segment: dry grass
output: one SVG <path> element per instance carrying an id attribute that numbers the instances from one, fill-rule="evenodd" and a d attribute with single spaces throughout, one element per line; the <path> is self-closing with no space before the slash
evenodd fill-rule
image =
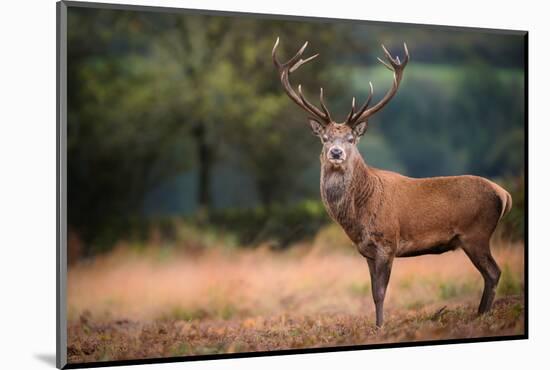
<path id="1" fill-rule="evenodd" d="M 494 311 L 479 318 L 474 314 L 481 295 L 482 279 L 462 251 L 438 255 L 395 260 L 386 303 L 386 325 L 380 331 L 374 328 L 374 307 L 372 302 L 367 264 L 353 249 L 335 227 L 329 227 L 310 245 L 297 246 L 284 253 L 272 252 L 265 248 L 250 250 L 231 250 L 216 248 L 197 254 L 184 253 L 172 248 L 149 248 L 140 252 L 123 247 L 110 254 L 70 268 L 68 280 L 69 363 L 88 361 L 298 348 L 404 341 L 522 334 L 524 330 L 523 291 L 523 246 L 499 244 L 493 248 L 495 258 L 503 270 Z"/>

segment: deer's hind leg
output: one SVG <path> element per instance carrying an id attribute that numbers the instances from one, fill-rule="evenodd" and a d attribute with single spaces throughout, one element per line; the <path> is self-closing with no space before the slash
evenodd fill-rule
<path id="1" fill-rule="evenodd" d="M 462 247 L 466 254 L 481 274 L 484 280 L 484 289 L 478 310 L 478 314 L 482 314 L 488 312 L 491 308 L 495 295 L 501 272 L 499 267 L 492 256 L 490 250 L 489 238 L 482 238 L 484 239 L 472 240 L 464 240 L 463 247 Z"/>

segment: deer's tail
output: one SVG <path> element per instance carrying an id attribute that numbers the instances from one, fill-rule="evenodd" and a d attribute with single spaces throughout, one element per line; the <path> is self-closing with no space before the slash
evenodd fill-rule
<path id="1" fill-rule="evenodd" d="M 501 213 L 499 220 L 512 209 L 512 198 L 510 194 L 510 193 L 505 190 L 500 186 L 496 184 L 494 184 L 495 189 L 501 201 L 502 206 Z"/>

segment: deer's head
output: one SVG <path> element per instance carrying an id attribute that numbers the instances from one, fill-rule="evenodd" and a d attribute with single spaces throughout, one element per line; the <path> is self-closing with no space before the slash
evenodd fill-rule
<path id="1" fill-rule="evenodd" d="M 309 123 L 314 134 L 319 137 L 323 145 L 321 159 L 322 163 L 329 163 L 334 166 L 341 167 L 348 163 L 350 158 L 358 154 L 356 146 L 361 136 L 366 132 L 369 117 L 383 108 L 397 92 L 402 78 L 404 69 L 409 60 L 409 55 L 406 44 L 404 44 L 405 56 L 402 63 L 398 57 L 393 58 L 386 48 L 382 45 L 386 60 L 378 59 L 387 69 L 393 72 L 393 85 L 386 94 L 376 105 L 369 107 L 373 94 L 373 85 L 369 82 L 370 90 L 369 95 L 365 103 L 357 111 L 355 105 L 355 98 L 352 99 L 352 107 L 344 122 L 338 123 L 333 120 L 323 98 L 323 88 L 320 89 L 320 97 L 321 109 L 309 102 L 304 96 L 301 85 L 298 85 L 298 92 L 296 92 L 290 83 L 289 76 L 301 66 L 317 57 L 319 53 L 302 60 L 302 56 L 308 44 L 307 41 L 302 47 L 287 63 L 280 63 L 276 56 L 276 52 L 279 42 L 278 37 L 272 51 L 273 61 L 279 73 L 284 90 L 290 98 L 310 115 Z"/>

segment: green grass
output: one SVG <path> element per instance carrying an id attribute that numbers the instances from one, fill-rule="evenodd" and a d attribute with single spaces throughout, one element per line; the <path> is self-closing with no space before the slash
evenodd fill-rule
<path id="1" fill-rule="evenodd" d="M 368 283 L 354 283 L 349 286 L 349 291 L 354 295 L 362 297 L 367 296 L 369 296 L 371 292 L 371 286 L 370 282 L 366 282 Z"/>
<path id="2" fill-rule="evenodd" d="M 413 300 L 415 301 L 408 302 L 405 306 L 407 309 L 412 310 L 418 310 L 425 306 L 425 302 L 422 300 Z"/>
<path id="3" fill-rule="evenodd" d="M 510 312 L 511 320 L 519 320 L 522 315 L 524 311 L 524 308 L 522 304 L 516 303 L 511 308 L 509 312 Z"/>
<path id="4" fill-rule="evenodd" d="M 242 312 L 234 305 L 229 303 L 217 303 L 213 302 L 207 309 L 203 308 L 187 307 L 176 306 L 160 315 L 159 319 L 161 320 L 191 321 L 197 321 L 207 319 L 216 319 L 229 320 L 237 316 L 241 315 Z"/>
<path id="5" fill-rule="evenodd" d="M 162 315 L 161 315 L 160 319 L 166 320 L 189 321 L 196 320 L 200 320 L 205 318 L 209 316 L 208 312 L 206 310 L 199 308 L 184 308 L 179 306 L 175 306 L 170 310 Z"/>
<path id="6" fill-rule="evenodd" d="M 176 344 L 173 348 L 171 352 L 173 356 L 179 356 L 184 355 L 189 353 L 189 346 L 185 343 L 179 343 L 181 344 Z"/>
<path id="7" fill-rule="evenodd" d="M 516 295 L 521 294 L 523 289 L 522 288 L 522 284 L 520 280 L 518 275 L 515 275 L 507 264 L 503 266 L 501 277 L 497 289 L 497 293 L 499 296 Z"/>
<path id="8" fill-rule="evenodd" d="M 465 282 L 457 283 L 449 281 L 439 283 L 439 297 L 443 300 L 451 299 L 465 296 L 476 292 L 476 288 L 474 284 L 470 282 Z"/>

